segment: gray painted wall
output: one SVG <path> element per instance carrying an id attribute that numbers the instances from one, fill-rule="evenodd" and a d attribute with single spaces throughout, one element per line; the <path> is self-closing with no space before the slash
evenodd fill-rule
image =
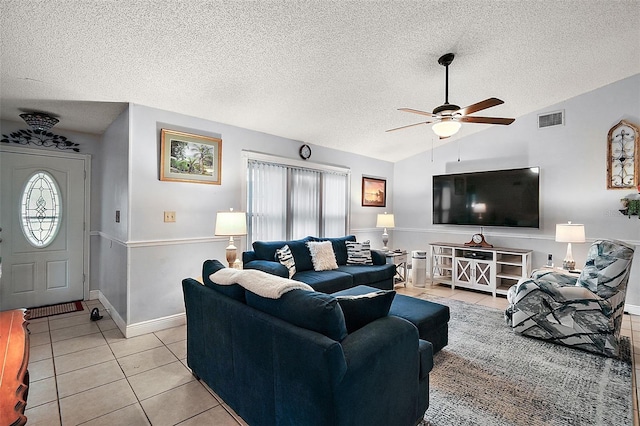
<path id="1" fill-rule="evenodd" d="M 183 277 L 200 277 L 203 260 L 211 258 L 225 259 L 225 249 L 229 239 L 213 235 L 216 212 L 230 208 L 245 209 L 242 188 L 245 177 L 241 154 L 245 150 L 267 153 L 284 157 L 298 158 L 298 149 L 303 142 L 134 104 L 130 107 L 129 212 L 129 297 L 130 315 L 126 323 L 135 324 L 184 312 L 181 284 Z M 222 138 L 222 185 L 159 181 L 160 130 L 163 128 Z M 310 162 L 347 166 L 351 169 L 352 179 L 351 208 L 351 230 L 365 236 L 375 230 L 375 214 L 384 212 L 386 208 L 370 208 L 359 205 L 362 174 L 389 178 L 389 189 L 393 186 L 393 163 L 311 145 L 313 152 Z M 164 210 L 176 211 L 176 223 L 163 223 Z M 246 238 L 242 237 L 236 245 L 240 251 L 246 250 Z M 393 207 L 389 198 L 388 208 Z"/>
<path id="2" fill-rule="evenodd" d="M 620 199 L 632 190 L 606 190 L 606 140 L 609 129 L 623 119 L 640 126 L 640 74 L 634 76 L 519 118 L 511 126 L 492 126 L 483 131 L 435 148 L 433 155 L 430 151 L 396 163 L 394 169 L 394 210 L 397 228 L 392 231 L 393 247 L 401 247 L 408 250 L 427 249 L 430 242 L 441 241 L 463 243 L 469 241 L 472 234 L 480 231 L 479 227 L 432 225 L 432 175 L 457 172 L 539 166 L 541 170 L 540 206 L 541 224 L 539 229 L 488 227 L 484 229 L 486 240 L 495 246 L 533 249 L 533 267 L 545 265 L 547 253 L 552 253 L 556 264 L 561 263 L 566 251 L 566 244 L 554 242 L 556 224 L 570 221 L 585 224 L 587 244 L 573 244 L 573 254 L 577 265 L 584 265 L 589 242 L 599 238 L 615 238 L 640 246 L 640 220 L 636 217 L 629 219 L 618 212 Z M 640 249 L 635 256 L 626 304 L 638 306 L 640 313 Z M 566 120 L 565 126 L 537 129 L 537 114 L 564 109 Z"/>

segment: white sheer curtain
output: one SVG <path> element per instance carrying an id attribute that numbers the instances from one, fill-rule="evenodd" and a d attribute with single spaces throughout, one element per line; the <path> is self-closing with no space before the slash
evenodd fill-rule
<path id="1" fill-rule="evenodd" d="M 321 172 L 314 170 L 291 168 L 290 171 L 290 209 L 291 227 L 289 235 L 289 239 L 298 239 L 309 235 L 314 236 L 320 236 L 320 217 L 321 213 L 320 206 Z"/>
<path id="2" fill-rule="evenodd" d="M 323 237 L 337 237 L 345 235 L 347 227 L 347 217 L 345 213 L 347 209 L 348 179 L 347 174 L 325 173 L 323 175 L 324 182 L 322 194 L 323 218 Z"/>
<path id="3" fill-rule="evenodd" d="M 248 185 L 248 212 L 251 241 L 265 241 L 282 239 L 286 234 L 287 200 L 286 194 L 287 182 L 287 169 L 279 165 L 253 161 L 249 161 L 247 173 Z"/>
<path id="4" fill-rule="evenodd" d="M 330 170 L 322 170 L 269 162 L 249 158 L 247 164 L 247 211 L 249 219 L 249 242 L 258 241 L 298 239 L 309 235 L 329 237 L 343 236 L 347 233 L 348 219 L 348 202 L 349 178 L 348 172 L 342 173 Z"/>

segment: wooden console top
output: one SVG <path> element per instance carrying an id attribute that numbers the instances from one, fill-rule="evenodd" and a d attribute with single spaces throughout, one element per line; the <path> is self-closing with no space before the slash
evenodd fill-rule
<path id="1" fill-rule="evenodd" d="M 13 426 L 24 425 L 27 419 L 24 415 L 24 411 L 26 404 L 28 384 L 29 337 L 26 327 L 28 323 L 25 318 L 25 309 L 20 309 L 0 312 L 0 424 Z"/>

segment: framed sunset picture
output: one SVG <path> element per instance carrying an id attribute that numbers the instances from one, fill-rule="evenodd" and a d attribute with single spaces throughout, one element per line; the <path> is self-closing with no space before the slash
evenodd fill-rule
<path id="1" fill-rule="evenodd" d="M 386 180 L 384 179 L 362 176 L 362 206 L 381 207 L 386 207 Z"/>

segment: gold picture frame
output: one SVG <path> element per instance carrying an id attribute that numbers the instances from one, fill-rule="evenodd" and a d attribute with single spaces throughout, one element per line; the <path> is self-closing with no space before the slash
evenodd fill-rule
<path id="1" fill-rule="evenodd" d="M 186 182 L 219 185 L 221 184 L 221 172 L 222 140 L 218 138 L 198 135 L 166 129 L 161 129 L 161 148 L 160 171 L 160 181 Z"/>
<path id="2" fill-rule="evenodd" d="M 379 207 L 386 207 L 386 179 L 376 178 L 362 176 L 362 206 Z"/>

